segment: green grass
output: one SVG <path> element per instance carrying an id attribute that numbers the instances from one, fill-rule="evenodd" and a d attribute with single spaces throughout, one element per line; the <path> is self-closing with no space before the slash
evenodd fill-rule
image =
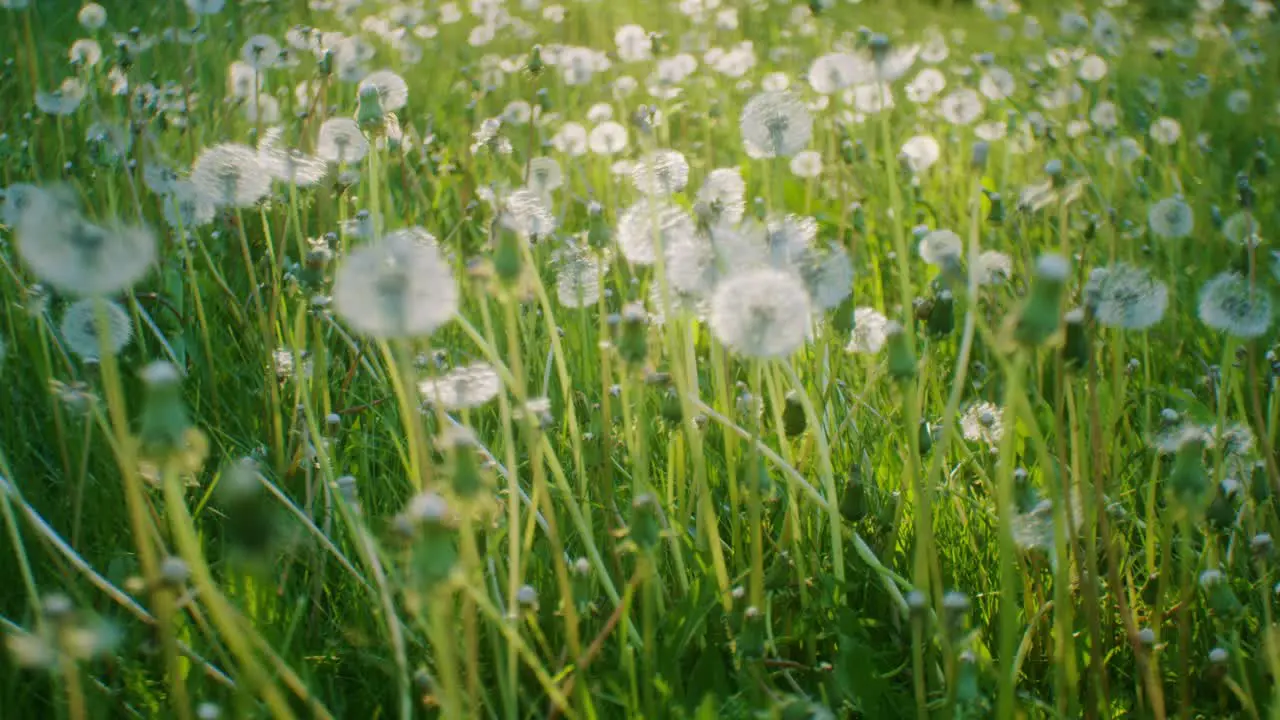
<path id="1" fill-rule="evenodd" d="M 362 22 L 391 6 L 367 1 L 346 16 L 301 2 L 230 4 L 200 24 L 195 45 L 161 37 L 196 20 L 181 1 L 111 3 L 105 29 L 81 29 L 74 4 L 37 2 L 32 10 L 0 10 L 0 186 L 67 187 L 91 222 L 144 224 L 157 231 L 157 258 L 138 282 L 106 298 L 128 311 L 132 342 L 94 363 L 59 324 L 81 289 L 45 276 L 31 254 L 61 241 L 66 208 L 34 222 L 16 210 L 0 224 L 0 414 L 0 622 L 11 652 L 0 652 L 0 717 L 298 717 L 1279 718 L 1280 634 L 1272 621 L 1280 483 L 1274 329 L 1235 338 L 1201 321 L 1201 287 L 1229 269 L 1269 298 L 1276 290 L 1278 104 L 1275 18 L 1251 17 L 1235 0 L 1200 24 L 1166 25 L 1159 8 L 1112 8 L 1126 28 L 1110 52 L 1088 31 L 1065 38 L 1055 3 L 1033 3 L 1001 23 L 964 3 L 886 2 L 742 5 L 736 29 L 683 15 L 678 3 L 565 2 L 563 23 L 515 3 L 489 45 L 472 47 L 473 14 L 412 41 L 423 55 L 415 65 Z M 844 249 L 855 271 L 839 306 L 817 312 L 802 346 L 782 357 L 749 358 L 713 319 L 661 298 L 680 268 L 627 262 L 618 221 L 642 193 L 610 166 L 665 147 L 684 153 L 690 179 L 669 201 L 695 218 L 698 188 L 714 168 L 737 168 L 745 182 L 746 218 L 797 214 L 814 219 L 817 246 Z M 250 120 L 228 86 L 228 66 L 253 34 L 284 38 L 298 24 L 372 38 L 363 71 L 391 68 L 408 81 L 408 105 L 395 113 L 406 137 L 306 189 L 275 182 L 270 197 L 191 228 L 171 228 L 143 167 L 162 160 L 184 175 L 204 149 L 227 141 L 255 145 L 278 123 L 282 145 L 313 153 L 323 119 L 359 116 L 358 93 L 309 52 L 254 79 L 280 101 L 279 123 Z M 803 74 L 829 51 L 868 52 L 864 25 L 906 48 L 940 28 L 951 53 L 892 81 L 894 108 L 855 118 L 839 92 L 812 116 L 821 173 L 797 178 L 784 159 L 751 159 L 738 118 L 769 73 L 783 73 L 803 101 L 819 99 Z M 457 314 L 433 332 L 379 339 L 359 331 L 386 309 L 324 303 L 344 262 L 380 241 L 358 231 L 362 210 L 378 236 L 418 225 L 434 235 L 459 289 Z M 1084 304 L 1090 271 L 1120 261 L 1143 268 L 1167 288 L 1168 308 L 1148 330 L 1106 328 L 1092 307 L 1079 325 L 1063 319 Z M 531 159 L 556 159 L 565 180 L 544 202 L 557 230 L 534 240 L 503 228 L 492 198 L 525 186 Z M 421 402 L 418 382 L 476 362 L 493 368 L 502 390 L 478 407 L 453 411 Z M 617 155 L 568 155 L 552 139 L 600 102 L 628 129 L 629 146 Z M 984 53 L 1016 79 L 1009 98 L 985 99 L 977 122 L 956 127 L 942 118 L 940 97 L 979 85 Z M 570 240 L 607 265 L 598 301 L 570 308 L 556 290 Z M 906 324 L 875 353 L 849 352 L 855 307 Z M 544 120 L 500 128 L 510 154 L 473 144 L 481 124 L 518 100 L 533 104 Z M 698 61 L 676 97 L 657 99 L 646 88 L 656 65 L 684 50 Z M 959 264 L 948 272 L 921 260 L 914 228 L 956 232 Z M 581 85 L 565 82 L 556 46 L 591 47 L 612 63 Z M 61 118 L 36 109 L 35 95 L 78 73 L 92 91 Z M 1158 238 L 1148 208 L 1180 194 L 1195 218 L 1186 237 Z M 624 61 L 614 33 L 632 21 L 661 34 L 656 60 Z M 938 140 L 939 161 L 917 173 L 898 157 L 904 141 L 923 134 Z M 1076 81 L 1079 57 L 1056 69 L 1047 55 L 1074 48 L 1106 59 L 1102 80 Z M 134 128 L 123 160 L 86 138 L 95 122 Z M 905 88 L 927 65 L 942 71 L 948 86 L 929 102 L 912 102 Z M 747 42 L 755 64 L 730 77 L 705 50 Z M 1255 248 L 1229 240 L 1221 223 L 1247 208 L 1263 241 Z M 976 259 L 986 249 L 1009 257 L 1008 280 L 979 287 Z M 95 69 L 70 66 L 66 50 L 80 37 L 97 39 L 105 54 Z M 117 51 L 111 32 L 135 28 L 158 41 L 147 50 Z M 975 164 L 975 125 L 993 122 L 1009 128 Z M 1037 258 L 1055 253 L 1070 260 L 1064 283 L 1036 274 Z M 140 375 L 157 360 L 180 368 L 179 388 Z M 1116 104 L 1117 127 L 1080 124 L 1102 100 Z M 1160 117 L 1178 121 L 1182 137 L 1166 147 L 1149 132 Z M 132 99 L 147 82 L 187 112 Z M 1107 148 L 1132 137 L 1143 157 L 1125 166 Z M 1004 432 L 992 438 L 970 409 L 985 402 Z M 1158 450 L 1168 431 L 1191 423 L 1202 429 Z M 766 321 L 773 331 L 801 327 L 803 316 Z M 640 81 L 629 97 L 612 91 L 623 74 Z M 1228 110 L 1229 94 L 1248 90 L 1244 112 Z M 747 294 L 712 303 L 730 316 Z M 1057 107 L 1043 95 L 1079 83 Z M 113 95 L 111 69 L 132 91 Z"/>

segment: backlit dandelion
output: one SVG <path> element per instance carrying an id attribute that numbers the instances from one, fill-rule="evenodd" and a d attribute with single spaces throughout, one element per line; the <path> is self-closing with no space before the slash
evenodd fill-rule
<path id="1" fill-rule="evenodd" d="M 815 92 L 823 94 L 832 94 L 845 89 L 859 81 L 859 77 L 865 72 L 862 61 L 857 57 L 848 53 L 831 53 L 818 57 L 811 65 L 807 75 L 809 83 Z"/>
<path id="2" fill-rule="evenodd" d="M 717 168 L 708 174 L 696 196 L 695 210 L 700 216 L 707 218 L 707 224 L 715 224 L 721 222 L 735 224 L 742 220 L 745 213 L 745 193 L 746 187 L 740 171 L 736 168 Z"/>
<path id="3" fill-rule="evenodd" d="M 1160 117 L 1151 126 L 1149 133 L 1151 138 L 1158 144 L 1167 146 L 1175 144 L 1181 138 L 1182 132 L 1181 124 L 1177 120 L 1167 117 Z"/>
<path id="4" fill-rule="evenodd" d="M 1156 324 L 1163 316 L 1168 304 L 1168 291 L 1166 285 L 1152 277 L 1149 271 L 1123 263 L 1116 263 L 1105 267 L 1096 268 L 1090 273 L 1089 280 L 1084 292 L 1098 322 L 1103 325 L 1131 330 L 1144 330 Z"/>
<path id="5" fill-rule="evenodd" d="M 1264 335 L 1270 326 L 1272 318 L 1272 302 L 1269 295 L 1246 277 L 1236 272 L 1224 272 L 1209 280 L 1199 291 L 1198 317 L 1209 327 L 1243 339 L 1251 339 Z"/>
<path id="6" fill-rule="evenodd" d="M 975 269 L 979 285 L 986 286 L 997 285 L 1005 282 L 1012 276 L 1012 260 L 1008 255 L 1002 252 L 993 250 L 987 250 L 979 254 Z"/>
<path id="7" fill-rule="evenodd" d="M 800 99 L 787 91 L 760 93 L 749 100 L 742 110 L 739 123 L 747 153 L 753 158 L 790 157 L 806 147 L 811 139 L 813 119 Z"/>
<path id="8" fill-rule="evenodd" d="M 808 337 L 811 308 L 809 296 L 803 282 L 796 274 L 771 268 L 761 268 L 740 273 L 720 283 L 711 299 L 709 321 L 712 332 L 726 347 L 743 356 L 766 359 L 785 359 L 804 345 Z"/>
<path id="9" fill-rule="evenodd" d="M 76 213 L 67 211 L 66 205 L 55 196 L 41 192 L 31 198 L 19 217 L 16 228 L 19 254 L 30 269 L 43 280 L 63 292 L 79 296 L 107 295 L 129 288 L 148 272 L 156 257 L 156 238 L 147 228 L 120 225 L 100 226 L 89 222 Z"/>
<path id="10" fill-rule="evenodd" d="M 688 182 L 689 166 L 683 154 L 677 151 L 664 149 L 653 151 L 637 162 L 632 171 L 632 180 L 637 190 L 648 195 L 670 195 L 683 189 Z"/>
<path id="11" fill-rule="evenodd" d="M 623 212 L 618 222 L 616 241 L 624 257 L 632 264 L 647 265 L 655 262 L 661 249 L 695 234 L 697 228 L 692 218 L 681 208 L 658 199 L 642 199 Z"/>
<path id="12" fill-rule="evenodd" d="M 437 406 L 449 411 L 477 408 L 493 400 L 501 392 L 502 386 L 501 379 L 492 366 L 486 363 L 477 363 L 453 369 L 438 377 L 424 379 L 419 384 L 418 389 L 424 401 L 430 405 Z"/>
<path id="13" fill-rule="evenodd" d="M 271 176 L 263 167 L 257 152 L 248 146 L 234 143 L 223 143 L 206 149 L 199 155 L 193 167 L 190 179 L 200 194 L 209 202 L 216 206 L 241 208 L 253 206 L 270 192 Z"/>
<path id="14" fill-rule="evenodd" d="M 1166 239 L 1177 239 L 1189 236 L 1194 228 L 1194 215 L 1192 209 L 1181 197 L 1171 196 L 1153 204 L 1148 211 L 1148 221 L 1152 232 L 1155 236 Z"/>
<path id="15" fill-rule="evenodd" d="M 1231 216 L 1224 222 L 1222 231 L 1225 237 L 1235 244 L 1246 247 L 1255 248 L 1262 244 L 1262 238 L 1259 231 L 1259 223 L 1252 213 L 1245 211 L 1239 211 Z"/>
<path id="16" fill-rule="evenodd" d="M 537 157 L 530 161 L 528 167 L 528 187 L 544 197 L 563 185 L 563 173 L 559 164 L 554 158 L 546 157 Z"/>
<path id="17" fill-rule="evenodd" d="M 854 324 L 850 340 L 846 347 L 847 352 L 863 354 L 871 354 L 878 353 L 884 346 L 887 340 L 889 323 L 888 319 L 876 309 L 869 307 L 857 307 L 854 312 Z"/>
<path id="18" fill-rule="evenodd" d="M 114 356 L 127 346 L 133 335 L 132 321 L 128 313 L 116 303 L 98 298 L 85 298 L 69 305 L 61 318 L 59 330 L 67 349 L 84 360 L 96 362 L 100 357 L 103 347 Z M 105 325 L 100 325 L 98 313 L 100 305 Z"/>
<path id="19" fill-rule="evenodd" d="M 408 103 L 408 86 L 403 77 L 391 70 L 383 69 L 371 73 L 362 80 L 358 87 L 358 92 L 362 94 L 369 91 L 376 92 L 381 108 L 387 112 L 395 112 L 403 108 Z"/>
<path id="20" fill-rule="evenodd" d="M 970 125 L 980 118 L 984 110 L 983 102 L 979 94 L 971 89 L 965 88 L 953 92 L 943 97 L 939 104 L 939 111 L 942 117 L 954 125 Z"/>
<path id="21" fill-rule="evenodd" d="M 556 217 L 545 204 L 543 195 L 530 189 L 520 189 L 507 194 L 502 201 L 502 211 L 499 218 L 503 226 L 527 239 L 540 238 L 547 236 L 555 231 L 557 224 Z"/>
<path id="22" fill-rule="evenodd" d="M 316 144 L 316 152 L 318 156 L 330 162 L 341 164 L 352 164 L 361 162 L 367 154 L 370 146 L 368 140 L 360 130 L 359 126 L 354 119 L 342 117 L 334 117 L 326 120 L 320 127 Z"/>
<path id="23" fill-rule="evenodd" d="M 250 37 L 241 48 L 240 57 L 241 61 L 260 72 L 271 68 L 275 66 L 280 55 L 282 48 L 276 39 L 268 35 L 260 34 Z"/>
<path id="24" fill-rule="evenodd" d="M 83 83 L 77 78 L 66 78 L 59 87 L 51 91 L 38 91 L 35 96 L 35 104 L 38 109 L 47 114 L 58 116 L 66 116 L 75 113 L 80 106 L 86 94 L 86 89 Z"/>
<path id="25" fill-rule="evenodd" d="M 928 264 L 940 267 L 953 267 L 958 265 L 963 251 L 963 242 L 958 234 L 950 230 L 942 229 L 929 232 L 920 239 L 918 246 L 919 256 Z"/>
<path id="26" fill-rule="evenodd" d="M 586 249 L 571 246 L 567 246 L 557 252 L 555 257 L 556 277 L 556 295 L 561 305 L 568 308 L 590 307 L 596 304 L 601 295 L 601 273 L 607 271 L 608 265 L 594 253 Z"/>
<path id="27" fill-rule="evenodd" d="M 612 121 L 605 121 L 594 127 L 588 135 L 588 144 L 591 152 L 600 155 L 611 155 L 621 152 L 626 149 L 628 142 L 628 136 L 626 128 L 619 123 Z"/>
<path id="28" fill-rule="evenodd" d="M 801 151 L 791 158 L 790 164 L 790 168 L 793 174 L 800 178 L 809 179 L 815 178 L 821 175 L 823 167 L 821 155 L 815 151 L 808 150 L 806 151 Z"/>
<path id="29" fill-rule="evenodd" d="M 913 172 L 920 173 L 925 172 L 937 162 L 941 154 L 941 149 L 936 139 L 928 135 L 919 135 L 911 138 L 903 144 L 901 151 L 908 165 Z"/>
<path id="30" fill-rule="evenodd" d="M 433 243 L 422 242 L 416 234 L 396 232 L 372 244 L 354 249 L 340 265 L 334 276 L 332 303 L 335 310 L 354 329 L 368 336 L 388 339 L 428 335 L 451 319 L 457 310 L 459 295 L 456 281 L 449 266 Z"/>
<path id="31" fill-rule="evenodd" d="M 965 439 L 974 442 L 981 442 L 993 449 L 998 446 L 1003 435 L 1004 429 L 1000 408 L 989 402 L 984 401 L 970 405 L 961 416 L 960 423 L 961 432 Z"/>

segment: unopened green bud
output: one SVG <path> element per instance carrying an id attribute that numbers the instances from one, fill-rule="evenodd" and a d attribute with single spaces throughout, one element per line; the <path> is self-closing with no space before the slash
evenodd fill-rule
<path id="1" fill-rule="evenodd" d="M 639 367 L 643 365 L 647 357 L 647 315 L 642 305 L 638 303 L 631 303 L 623 308 L 620 323 L 620 328 L 618 342 L 618 351 L 623 360 L 631 367 Z"/>
<path id="2" fill-rule="evenodd" d="M 381 125 L 384 120 L 385 112 L 382 106 L 380 97 L 375 87 L 368 87 L 359 93 L 359 101 L 356 119 L 359 125 L 364 128 Z"/>
<path id="3" fill-rule="evenodd" d="M 158 460 L 168 459 L 186 450 L 188 440 L 187 433 L 191 426 L 182 397 L 182 378 L 177 368 L 166 362 L 156 362 L 146 367 L 141 374 L 146 390 L 146 394 L 140 422 L 139 438 L 143 455 Z"/>
<path id="4" fill-rule="evenodd" d="M 788 437 L 795 437 L 805 432 L 807 421 L 804 406 L 797 392 L 793 390 L 786 394 L 782 415 L 784 430 Z"/>
<path id="5" fill-rule="evenodd" d="M 1062 300 L 1070 267 L 1066 258 L 1055 254 L 1045 254 L 1038 259 L 1028 298 L 1021 311 L 1014 330 L 1014 340 L 1025 346 L 1032 347 L 1044 344 L 1059 329 L 1062 313 Z"/>
<path id="6" fill-rule="evenodd" d="M 509 287 L 515 285 L 520 278 L 523 270 L 523 259 L 517 233 L 507 228 L 500 218 L 496 222 L 496 246 L 494 250 L 493 261 L 495 275 L 505 285 Z"/>
<path id="7" fill-rule="evenodd" d="M 1085 313 L 1083 309 L 1077 308 L 1067 312 L 1064 316 L 1065 330 L 1065 342 L 1062 350 L 1065 363 L 1069 369 L 1079 369 L 1087 366 L 1091 355 L 1091 345 L 1087 330 Z"/>
<path id="8" fill-rule="evenodd" d="M 1203 453 L 1206 441 L 1203 437 L 1195 436 L 1184 439 L 1176 453 L 1167 486 L 1172 507 L 1179 513 L 1197 522 L 1202 517 L 1208 504 L 1211 487 L 1208 473 L 1204 464 Z"/>
<path id="9" fill-rule="evenodd" d="M 631 539 L 641 549 L 647 551 L 656 547 L 660 539 L 661 523 L 657 501 L 654 495 L 650 493 L 645 493 L 635 498 L 632 504 L 632 510 L 631 525 L 629 533 Z"/>
<path id="10" fill-rule="evenodd" d="M 889 372 L 891 377 L 900 381 L 905 381 L 915 377 L 917 372 L 916 359 L 903 326 L 895 321 L 890 321 L 885 328 Z"/>

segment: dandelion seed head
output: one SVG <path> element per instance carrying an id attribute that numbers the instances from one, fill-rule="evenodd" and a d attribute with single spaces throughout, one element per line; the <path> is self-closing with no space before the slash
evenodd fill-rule
<path id="1" fill-rule="evenodd" d="M 1106 326 L 1132 330 L 1144 330 L 1158 323 L 1163 316 L 1168 304 L 1168 291 L 1165 284 L 1153 278 L 1149 271 L 1123 263 L 1116 263 L 1108 266 L 1092 269 L 1084 292 L 1098 322 Z"/>
<path id="2" fill-rule="evenodd" d="M 319 157 L 330 162 L 352 164 L 361 162 L 369 151 L 370 144 L 354 119 L 343 117 L 331 117 L 321 125 L 316 143 L 316 152 Z"/>
<path id="3" fill-rule="evenodd" d="M 940 267 L 955 267 L 959 265 L 963 250 L 963 242 L 959 235 L 951 230 L 942 229 L 929 232 L 920 239 L 917 249 L 921 259 L 928 264 Z"/>
<path id="4" fill-rule="evenodd" d="M 854 325 L 850 341 L 846 346 L 846 350 L 853 353 L 870 354 L 878 353 L 883 347 L 887 339 L 888 319 L 881 313 L 872 307 L 857 307 L 854 312 Z"/>
<path id="5" fill-rule="evenodd" d="M 100 359 L 103 343 L 112 355 L 116 355 L 127 346 L 134 334 L 130 315 L 116 303 L 98 298 L 85 298 L 70 304 L 64 312 L 59 327 L 60 334 L 69 351 L 87 361 L 95 362 Z M 104 333 L 99 333 L 98 312 L 99 302 L 106 320 Z"/>
<path id="6" fill-rule="evenodd" d="M 748 155 L 754 158 L 787 157 L 793 156 L 807 146 L 812 136 L 813 119 L 803 102 L 789 91 L 760 93 L 751 98 L 743 108 L 739 124 Z"/>
<path id="7" fill-rule="evenodd" d="M 741 221 L 745 213 L 745 195 L 746 185 L 738 168 L 717 168 L 708 174 L 697 194 L 695 207 L 713 224 L 720 222 L 735 224 Z"/>
<path id="8" fill-rule="evenodd" d="M 1189 236 L 1194 228 L 1194 215 L 1190 206 L 1180 196 L 1172 196 L 1163 199 L 1153 204 L 1148 211 L 1148 220 L 1152 233 L 1158 237 L 1166 239 L 1177 239 Z"/>
<path id="9" fill-rule="evenodd" d="M 1256 338 L 1266 333 L 1270 326 L 1272 318 L 1272 300 L 1267 292 L 1237 272 L 1224 272 L 1209 280 L 1201 289 L 1199 295 L 1198 314 L 1202 322 L 1214 329 L 1245 339 Z"/>
<path id="10" fill-rule="evenodd" d="M 264 170 L 258 154 L 253 148 L 235 143 L 223 143 L 204 149 L 197 158 L 190 177 L 191 181 L 203 198 L 214 206 L 244 208 L 253 206 L 270 192 L 271 175 Z"/>
<path id="11" fill-rule="evenodd" d="M 332 295 L 334 310 L 357 331 L 375 338 L 398 338 L 428 335 L 451 319 L 456 312 L 459 298 L 457 283 L 449 266 L 435 246 L 420 241 L 421 236 L 414 233 L 393 233 L 380 240 L 351 251 L 335 272 Z"/>
<path id="12" fill-rule="evenodd" d="M 156 257 L 156 238 L 147 228 L 118 225 L 107 227 L 90 223 L 75 212 L 68 212 L 64 201 L 47 191 L 33 195 L 16 224 L 19 254 L 30 269 L 43 280 L 63 292 L 79 296 L 108 295 L 130 287 L 149 270 Z"/>
<path id="13" fill-rule="evenodd" d="M 663 149 L 653 151 L 636 163 L 632 171 L 632 181 L 638 191 L 652 196 L 672 194 L 681 190 L 687 185 L 689 173 L 689 165 L 683 154 L 674 150 Z"/>
<path id="14" fill-rule="evenodd" d="M 659 199 L 642 199 L 625 210 L 619 219 L 615 237 L 619 248 L 625 258 L 632 264 L 645 265 L 654 264 L 659 252 L 679 241 L 695 234 L 696 227 L 692 217 L 680 207 L 669 204 Z"/>
<path id="15" fill-rule="evenodd" d="M 740 273 L 721 282 L 710 300 L 709 323 L 713 333 L 727 347 L 742 356 L 766 359 L 782 359 L 788 357 L 806 343 L 808 337 L 811 309 L 810 299 L 803 282 L 795 273 L 769 268 L 761 268 Z"/>
<path id="16" fill-rule="evenodd" d="M 381 69 L 373 72 L 366 76 L 358 85 L 358 93 L 376 92 L 381 108 L 387 112 L 395 112 L 403 108 L 407 104 L 409 95 L 407 83 L 401 75 L 389 69 Z"/>
<path id="17" fill-rule="evenodd" d="M 476 363 L 453 369 L 441 376 L 425 379 L 420 382 L 418 388 L 424 401 L 449 411 L 478 408 L 496 398 L 502 387 L 501 379 L 492 366 L 486 363 Z"/>
<path id="18" fill-rule="evenodd" d="M 971 442 L 981 442 L 992 448 L 997 447 L 1003 435 L 1004 429 L 1000 408 L 989 402 L 983 401 L 970 405 L 961 416 L 960 423 L 962 435 Z"/>

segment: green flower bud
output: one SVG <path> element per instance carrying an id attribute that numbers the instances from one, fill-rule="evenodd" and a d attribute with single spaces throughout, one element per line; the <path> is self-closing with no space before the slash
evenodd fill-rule
<path id="1" fill-rule="evenodd" d="M 655 548 L 659 543 L 661 531 L 661 523 L 657 501 L 654 495 L 650 493 L 645 493 L 635 498 L 632 504 L 631 526 L 629 532 L 630 538 L 641 550 L 649 551 Z"/>
<path id="2" fill-rule="evenodd" d="M 1066 366 L 1070 369 L 1079 369 L 1087 366 L 1092 353 L 1091 344 L 1087 329 L 1085 312 L 1078 308 L 1067 312 L 1064 316 L 1065 330 L 1065 340 L 1062 352 Z"/>
<path id="3" fill-rule="evenodd" d="M 141 374 L 146 389 L 146 393 L 140 421 L 139 439 L 142 453 L 145 457 L 159 461 L 173 458 L 187 450 L 191 425 L 182 397 L 182 378 L 177 368 L 166 362 L 156 362 L 146 367 Z"/>
<path id="4" fill-rule="evenodd" d="M 786 394 L 782 415 L 784 430 L 788 437 L 796 437 L 806 430 L 807 420 L 804 407 L 797 392 L 793 390 Z"/>
<path id="5" fill-rule="evenodd" d="M 914 378 L 917 372 L 916 359 L 910 347 L 908 338 L 902 325 L 895 321 L 890 321 L 885 327 L 888 364 L 890 376 L 899 381 L 905 381 Z"/>
<path id="6" fill-rule="evenodd" d="M 620 357 L 632 368 L 637 368 L 643 365 L 647 357 L 647 336 L 648 330 L 647 315 L 643 307 L 637 303 L 631 303 L 623 308 L 620 323 L 620 328 L 617 346 Z"/>
<path id="7" fill-rule="evenodd" d="M 520 278 L 523 270 L 523 259 L 520 246 L 520 239 L 515 232 L 503 226 L 501 222 L 497 221 L 497 241 L 493 257 L 493 261 L 495 274 L 502 283 L 509 287 L 515 285 Z"/>
<path id="8" fill-rule="evenodd" d="M 360 92 L 356 119 L 359 125 L 364 128 L 381 126 L 384 120 L 385 112 L 376 88 L 369 87 Z"/>
<path id="9" fill-rule="evenodd" d="M 1062 300 L 1069 271 L 1069 264 L 1065 257 L 1053 254 L 1045 254 L 1037 260 L 1035 271 L 1028 297 L 1022 308 L 1014 329 L 1014 339 L 1023 346 L 1034 347 L 1044 344 L 1059 329 L 1062 313 Z"/>
<path id="10" fill-rule="evenodd" d="M 849 475 L 842 492 L 839 507 L 841 515 L 850 522 L 857 523 L 864 519 L 869 514 L 869 501 L 866 487 L 862 477 L 863 473 L 860 464 L 855 463 L 851 469 Z"/>
<path id="11" fill-rule="evenodd" d="M 1209 476 L 1204 463 L 1203 454 L 1206 442 L 1204 438 L 1198 435 L 1186 438 L 1176 452 L 1172 469 L 1167 482 L 1167 490 L 1171 505 L 1176 512 L 1195 521 L 1201 520 L 1208 504 L 1211 487 Z"/>

